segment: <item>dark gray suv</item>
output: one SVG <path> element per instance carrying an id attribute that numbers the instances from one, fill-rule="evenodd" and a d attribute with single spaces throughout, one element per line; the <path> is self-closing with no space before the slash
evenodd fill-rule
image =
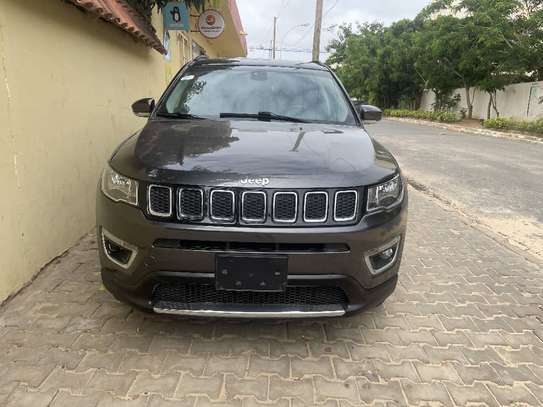
<path id="1" fill-rule="evenodd" d="M 322 64 L 230 59 L 220 60 L 200 58 L 187 65 L 177 74 L 160 100 L 142 99 L 132 106 L 135 114 L 149 118 L 144 128 L 124 141 L 113 154 L 101 177 L 97 198 L 97 222 L 103 283 L 118 299 L 150 311 L 177 315 L 276 318 L 335 316 L 348 314 L 382 303 L 395 289 L 404 242 L 407 216 L 407 190 L 396 161 L 386 149 L 368 136 L 361 120 L 380 119 L 379 110 L 363 105 L 356 108 L 332 71 Z"/>

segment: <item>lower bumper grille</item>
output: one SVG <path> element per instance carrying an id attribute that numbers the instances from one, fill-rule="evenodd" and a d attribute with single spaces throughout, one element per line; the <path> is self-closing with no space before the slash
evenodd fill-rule
<path id="1" fill-rule="evenodd" d="M 283 292 L 244 292 L 216 290 L 213 285 L 201 284 L 192 284 L 170 285 L 158 284 L 153 293 L 152 300 L 155 307 L 177 309 L 181 307 L 188 308 L 209 305 L 235 305 L 258 306 L 294 306 L 298 307 L 325 306 L 343 306 L 347 304 L 347 297 L 341 288 L 320 286 L 308 287 L 289 287 Z"/>
<path id="2" fill-rule="evenodd" d="M 238 252 L 269 253 L 346 253 L 350 251 L 350 247 L 346 244 L 338 243 L 275 243 L 212 241 L 176 240 L 178 239 L 157 239 L 154 243 L 154 247 L 169 249 L 178 249 L 196 251 Z"/>

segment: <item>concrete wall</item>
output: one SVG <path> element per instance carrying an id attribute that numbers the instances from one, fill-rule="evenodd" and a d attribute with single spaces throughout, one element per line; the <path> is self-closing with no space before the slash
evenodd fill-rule
<path id="1" fill-rule="evenodd" d="M 543 81 L 539 82 L 521 83 L 508 86 L 497 94 L 498 108 L 501 117 L 513 117 L 521 119 L 534 119 L 543 117 Z M 486 92 L 476 90 L 475 93 L 473 117 L 479 119 L 486 119 L 489 96 Z M 421 108 L 425 110 L 432 110 L 432 105 L 435 101 L 435 95 L 430 91 L 423 96 Z M 464 89 L 457 89 L 453 94 L 459 94 L 462 98 L 457 110 L 467 107 L 466 98 Z M 492 117 L 496 116 L 493 110 L 491 112 Z"/>
<path id="2" fill-rule="evenodd" d="M 118 28 L 59 0 L 0 0 L 0 179 L 2 187 L 0 194 L 0 302 L 21 287 L 50 260 L 67 249 L 93 227 L 96 186 L 103 166 L 117 144 L 144 124 L 144 120 L 133 115 L 130 108 L 132 102 L 142 97 L 159 97 L 167 83 L 185 61 L 190 59 L 191 34 L 171 33 L 172 60 L 167 63 L 162 55 L 138 42 Z M 193 38 L 211 57 L 219 54 L 208 41 L 196 33 Z M 162 16 L 154 13 L 153 24 L 162 38 Z M 188 45 L 184 56 L 181 41 L 184 37 Z"/>

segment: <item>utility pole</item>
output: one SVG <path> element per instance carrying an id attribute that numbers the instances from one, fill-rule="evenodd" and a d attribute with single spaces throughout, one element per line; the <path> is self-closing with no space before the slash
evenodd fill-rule
<path id="1" fill-rule="evenodd" d="M 313 48 L 312 57 L 313 61 L 318 62 L 320 58 L 320 48 L 321 28 L 322 24 L 323 4 L 323 0 L 316 0 L 316 11 L 314 29 Z"/>
<path id="2" fill-rule="evenodd" d="M 274 16 L 274 20 L 273 37 L 272 55 L 272 59 L 275 59 L 276 57 L 276 37 L 277 19 L 279 18 Z"/>

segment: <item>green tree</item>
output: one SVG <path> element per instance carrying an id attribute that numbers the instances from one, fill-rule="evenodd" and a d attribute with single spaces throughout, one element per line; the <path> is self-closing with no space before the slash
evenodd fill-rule
<path id="1" fill-rule="evenodd" d="M 381 24 L 360 24 L 354 32 L 351 26 L 341 26 L 339 31 L 338 38 L 329 44 L 328 49 L 332 54 L 327 62 L 334 68 L 352 96 L 380 106 L 384 108 L 405 106 L 419 108 L 424 83 L 415 70 L 415 55 L 412 51 L 413 43 L 413 36 L 416 31 L 414 22 L 407 20 L 402 20 L 389 27 L 385 27 Z"/>
<path id="2" fill-rule="evenodd" d="M 472 118 L 474 93 L 477 87 L 490 95 L 488 116 L 492 107 L 499 116 L 496 93 L 512 82 L 543 79 L 543 0 L 435 0 L 413 20 L 401 20 L 388 27 L 378 24 L 359 25 L 355 31 L 350 25 L 341 27 L 338 38 L 329 44 L 331 55 L 328 61 L 334 68 L 352 95 L 383 107 L 418 107 L 422 90 L 428 88 L 436 93 L 436 110 L 445 109 L 450 106 L 450 95 L 458 86 L 464 89 L 468 117 Z"/>
<path id="3" fill-rule="evenodd" d="M 526 80 L 528 73 L 537 74 L 543 64 L 541 60 L 542 53 L 535 57 L 541 49 L 541 39 L 534 41 L 542 25 L 536 26 L 543 4 L 542 0 L 464 0 L 457 2 L 444 0 L 433 4 L 434 9 L 447 9 L 460 18 L 456 18 L 462 26 L 463 32 L 472 34 L 475 41 L 464 52 L 464 60 L 470 60 L 478 66 L 478 72 L 482 74 L 474 85 L 489 94 L 489 101 L 487 115 L 490 119 L 490 108 L 494 109 L 496 116 L 499 116 L 496 93 L 507 85 L 516 81 Z"/>
<path id="4" fill-rule="evenodd" d="M 383 25 L 379 24 L 365 24 L 358 26 L 357 33 L 353 33 L 351 27 L 345 26 L 340 27 L 340 33 L 339 38 L 329 44 L 328 49 L 333 54 L 327 62 L 333 66 L 336 72 L 349 91 L 351 96 L 375 104 L 381 104 L 383 101 L 380 93 L 379 78 L 383 73 L 378 68 L 378 57 L 383 45 Z"/>
<path id="5" fill-rule="evenodd" d="M 424 88 L 426 84 L 424 78 L 417 70 L 416 64 L 419 52 L 415 42 L 416 33 L 419 28 L 419 22 L 406 19 L 394 23 L 384 31 L 384 45 L 380 60 L 380 64 L 386 66 L 389 74 L 387 86 L 389 101 L 388 106 L 395 107 L 407 107 L 416 109 L 420 108 L 420 104 Z"/>
<path id="6" fill-rule="evenodd" d="M 428 78 L 431 89 L 438 89 L 438 96 L 454 86 L 459 85 L 464 88 L 467 107 L 467 115 L 471 120 L 473 113 L 473 104 L 474 94 L 471 90 L 487 75 L 484 59 L 479 44 L 479 32 L 472 22 L 465 19 L 460 19 L 453 16 L 440 16 L 426 22 L 419 35 L 419 43 L 423 51 L 419 63 Z"/>
<path id="7" fill-rule="evenodd" d="M 481 67 L 485 73 L 484 77 L 479 80 L 476 86 L 489 94 L 489 100 L 487 112 L 487 119 L 491 118 L 491 107 L 495 110 L 496 117 L 500 115 L 497 104 L 497 91 L 501 90 L 520 76 L 519 70 L 525 65 L 518 57 L 517 53 L 518 49 L 514 45 L 515 31 L 517 27 L 513 17 L 518 6 L 517 1 L 507 0 L 467 0 L 460 4 L 467 16 L 464 20 L 476 30 L 479 38 L 477 46 L 481 60 Z"/>
<path id="8" fill-rule="evenodd" d="M 514 22 L 516 29 L 516 43 L 518 52 L 521 54 L 524 67 L 529 75 L 531 80 L 543 80 L 543 0 L 518 0 L 514 16 Z"/>

